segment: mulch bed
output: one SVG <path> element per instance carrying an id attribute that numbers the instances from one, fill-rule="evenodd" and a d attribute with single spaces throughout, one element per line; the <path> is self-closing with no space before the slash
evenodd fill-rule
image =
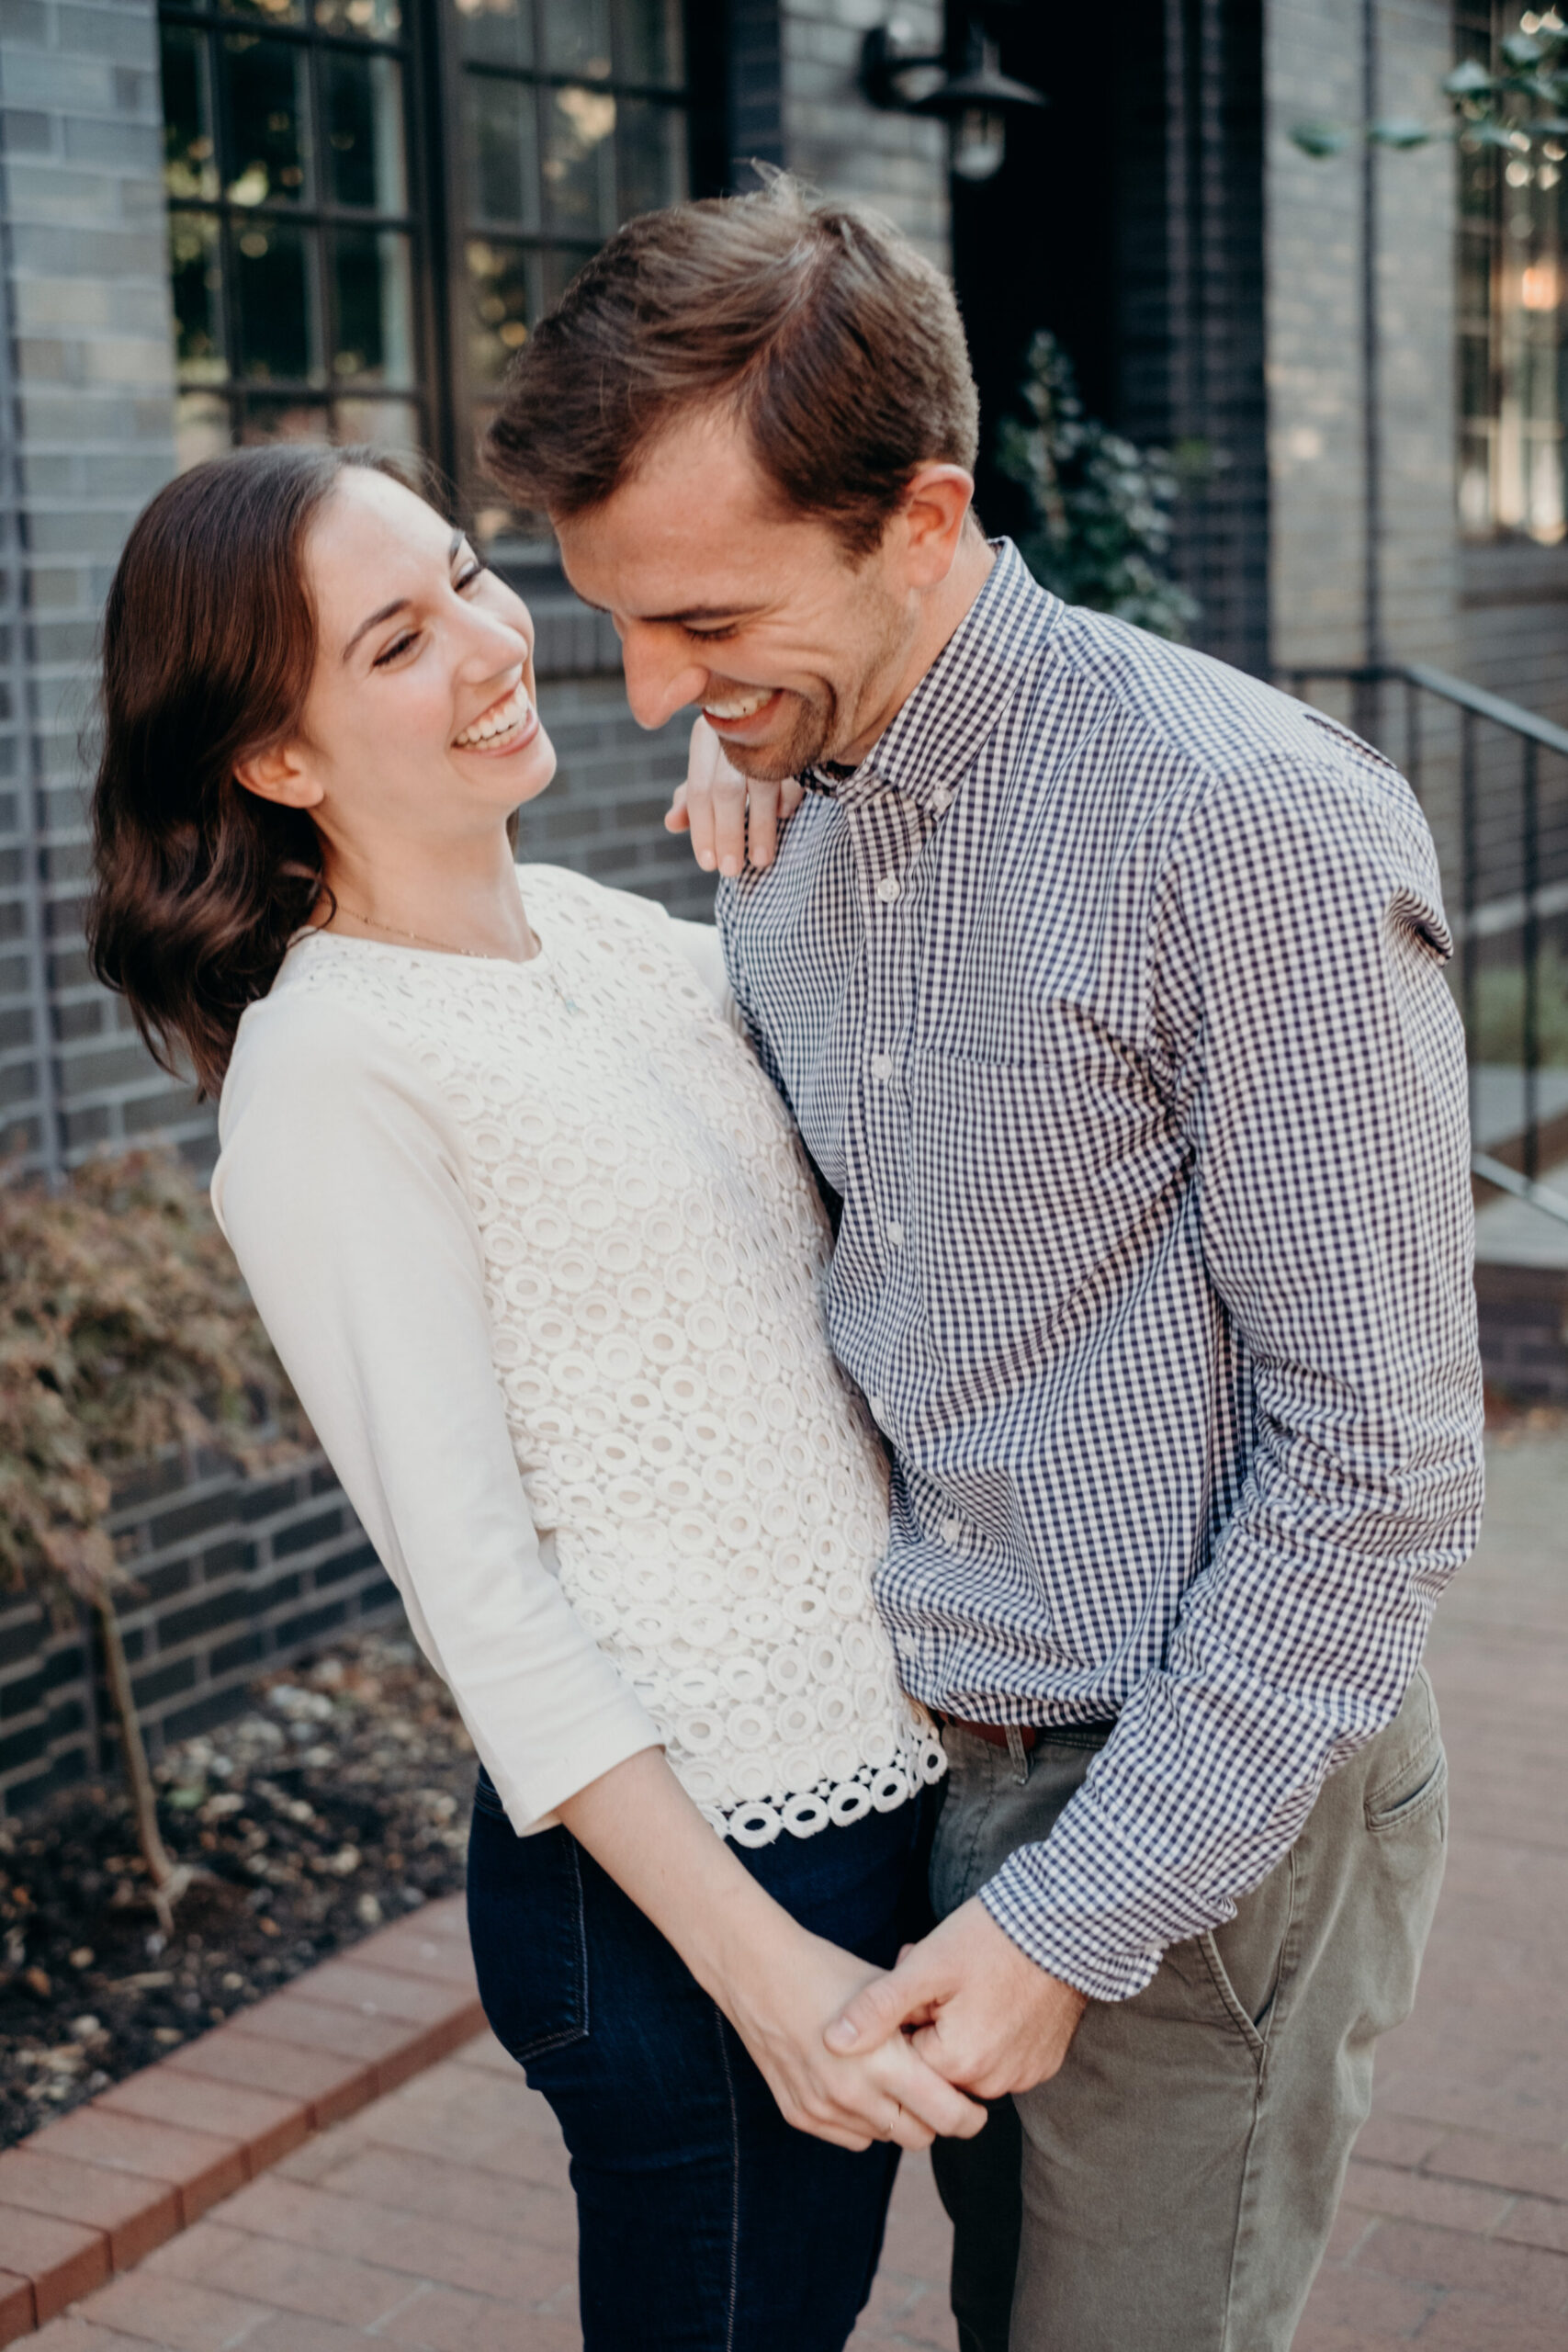
<path id="1" fill-rule="evenodd" d="M 165 1942 L 152 1914 L 128 1803 L 118 1785 L 89 1787 L 20 1822 L 0 1824 L 0 2146 L 10 2143 L 217 2023 L 378 1927 L 461 1886 L 475 1763 L 471 1747 L 446 1692 L 409 1642 L 368 1636 L 256 1683 L 250 1711 L 218 1732 L 172 1747 L 157 1765 L 163 1832 L 172 1856 L 204 1871 L 177 1905 L 174 1936 Z"/>

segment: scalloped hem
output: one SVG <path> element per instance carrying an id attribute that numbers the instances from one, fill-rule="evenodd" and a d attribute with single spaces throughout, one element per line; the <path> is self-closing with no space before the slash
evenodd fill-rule
<path id="1" fill-rule="evenodd" d="M 882 1767 L 863 1766 L 852 1779 L 787 1796 L 777 1804 L 759 1800 L 725 1808 L 704 1805 L 699 1809 L 718 1835 L 751 1849 L 773 1844 L 784 1833 L 805 1840 L 831 1826 L 848 1826 L 874 1812 L 891 1813 L 945 1775 L 948 1758 L 934 1732 L 904 1750 L 898 1760 Z"/>

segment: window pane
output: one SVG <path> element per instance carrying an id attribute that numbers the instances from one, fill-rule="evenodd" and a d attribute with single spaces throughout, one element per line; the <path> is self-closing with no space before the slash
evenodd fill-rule
<path id="1" fill-rule="evenodd" d="M 608 77 L 611 71 L 611 51 L 607 0 L 543 0 L 543 34 L 546 67 L 548 72 Z"/>
<path id="2" fill-rule="evenodd" d="M 228 401 L 209 391 L 181 394 L 176 406 L 175 438 L 176 469 L 182 471 L 201 461 L 220 456 L 232 445 L 232 430 Z"/>
<path id="3" fill-rule="evenodd" d="M 616 72 L 621 80 L 660 85 L 679 85 L 683 74 L 681 0 L 615 0 Z"/>
<path id="4" fill-rule="evenodd" d="M 378 447 L 416 453 L 423 445 L 423 426 L 419 410 L 412 402 L 350 398 L 333 403 L 332 436 L 335 443 L 367 443 Z"/>
<path id="5" fill-rule="evenodd" d="M 240 441 L 246 446 L 279 441 L 295 441 L 324 446 L 331 440 L 331 419 L 329 408 L 322 402 L 248 401 L 240 431 Z"/>
<path id="6" fill-rule="evenodd" d="M 207 69 L 206 38 L 189 28 L 165 26 L 162 31 L 162 77 L 164 125 L 164 180 L 169 195 L 178 198 L 214 198 L 219 193 Z"/>
<path id="7" fill-rule="evenodd" d="M 470 216 L 476 220 L 495 220 L 531 233 L 538 230 L 536 98 L 533 85 L 471 74 L 465 79 L 466 145 L 468 150 Z"/>
<path id="8" fill-rule="evenodd" d="M 239 318 L 240 364 L 237 372 L 251 381 L 314 379 L 318 373 L 311 323 L 311 256 L 302 230 L 275 220 L 244 224 L 233 239 L 234 287 Z"/>
<path id="9" fill-rule="evenodd" d="M 398 0 L 316 0 L 314 21 L 319 29 L 337 35 L 359 36 L 368 39 L 389 40 L 398 38 L 402 28 L 402 9 Z"/>
<path id="10" fill-rule="evenodd" d="M 198 214 L 177 212 L 171 215 L 169 226 L 171 280 L 178 377 L 183 384 L 219 382 L 227 375 L 221 322 L 220 230 L 217 220 Z"/>
<path id="11" fill-rule="evenodd" d="M 225 14 L 251 18 L 258 18 L 276 23 L 299 24 L 305 21 L 304 0 L 217 0 Z"/>
<path id="12" fill-rule="evenodd" d="M 226 38 L 230 159 L 233 173 L 227 192 L 231 201 L 247 206 L 279 200 L 299 201 L 304 193 L 309 156 L 308 108 L 304 50 L 294 44 L 236 33 Z"/>
<path id="13" fill-rule="evenodd" d="M 469 300 L 468 361 L 471 378 L 478 386 L 499 386 L 512 356 L 526 339 L 529 322 L 537 311 L 530 297 L 530 262 L 522 248 L 491 240 L 470 239 L 467 247 Z"/>
<path id="14" fill-rule="evenodd" d="M 684 116 L 672 107 L 639 98 L 620 100 L 618 149 L 620 179 L 618 212 L 622 220 L 682 200 L 686 193 L 686 149 Z"/>
<path id="15" fill-rule="evenodd" d="M 332 372 L 339 378 L 365 378 L 394 388 L 411 387 L 414 380 L 412 319 L 412 279 L 408 238 L 395 231 L 340 231 L 333 240 L 336 327 Z"/>
<path id="16" fill-rule="evenodd" d="M 321 65 L 326 157 L 331 195 L 338 204 L 396 213 L 406 208 L 401 71 L 396 61 L 381 56 L 359 56 L 328 51 Z"/>
<path id="17" fill-rule="evenodd" d="M 463 57 L 504 66 L 525 69 L 534 66 L 533 0 L 456 0 Z"/>
<path id="18" fill-rule="evenodd" d="M 609 94 L 580 87 L 566 87 L 547 94 L 547 127 L 543 175 L 549 225 L 557 231 L 598 239 L 607 238 L 614 231 L 614 134 L 616 119 L 616 99 Z"/>

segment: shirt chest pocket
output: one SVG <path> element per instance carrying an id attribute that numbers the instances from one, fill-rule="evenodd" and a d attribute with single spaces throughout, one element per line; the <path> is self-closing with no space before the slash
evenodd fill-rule
<path id="1" fill-rule="evenodd" d="M 1125 1260 L 1182 1160 L 1181 1148 L 1168 1131 L 1162 1106 L 1112 1046 L 1107 1046 L 1021 1063 L 923 1053 L 910 1057 L 909 1080 L 912 1196 L 919 1204 L 922 1276 L 933 1336 L 952 1364 L 968 1371 L 1017 1372 L 1029 1361 L 1055 1351 L 1076 1316 L 1093 1309 L 1111 1261 Z"/>

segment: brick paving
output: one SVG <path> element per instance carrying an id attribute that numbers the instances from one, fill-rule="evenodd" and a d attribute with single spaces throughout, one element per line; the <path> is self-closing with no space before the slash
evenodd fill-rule
<path id="1" fill-rule="evenodd" d="M 1568 1946 L 1568 1825 L 1562 1803 L 1568 1732 L 1568 1441 L 1549 1435 L 1494 1453 L 1489 1524 L 1481 1555 L 1445 1603 L 1430 1653 L 1455 1775 L 1450 1871 L 1416 2016 L 1382 2052 L 1376 2109 L 1359 2146 L 1334 2244 L 1297 2338 L 1296 2352 L 1380 2352 L 1413 2341 L 1431 2352 L 1557 2352 L 1568 2346 L 1568 1982 L 1557 1958 Z M 486 2035 L 310 2139 L 108 2284 L 96 2286 L 30 2340 L 46 2352 L 344 2352 L 377 2342 L 404 2352 L 576 2352 L 573 2220 L 563 2151 L 548 2111 L 491 2039 Z M 905 2161 L 881 2275 L 851 2352 L 952 2352 L 956 2342 L 945 2299 L 947 2233 L 925 2162 Z M 82 2237 L 114 2229 L 112 2199 L 83 2218 Z M 348 2018 L 355 1963 L 333 1963 Z"/>

